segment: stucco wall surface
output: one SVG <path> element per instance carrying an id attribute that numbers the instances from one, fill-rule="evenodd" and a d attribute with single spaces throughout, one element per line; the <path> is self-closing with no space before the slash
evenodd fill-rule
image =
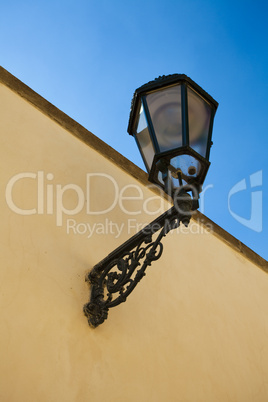
<path id="1" fill-rule="evenodd" d="M 268 275 L 263 270 L 215 236 L 210 229 L 193 221 L 188 229 L 170 233 L 164 240 L 164 255 L 149 268 L 146 275 L 125 303 L 111 310 L 107 321 L 96 329 L 89 328 L 82 310 L 89 297 L 89 289 L 84 279 L 87 272 L 111 251 L 136 232 L 140 223 L 148 223 L 170 206 L 166 201 L 98 152 L 75 137 L 2 83 L 0 87 L 1 213 L 0 244 L 1 248 L 0 291 L 0 400 L 6 402 L 51 401 L 114 401 L 249 402 L 266 402 L 268 398 L 268 317 Z"/>

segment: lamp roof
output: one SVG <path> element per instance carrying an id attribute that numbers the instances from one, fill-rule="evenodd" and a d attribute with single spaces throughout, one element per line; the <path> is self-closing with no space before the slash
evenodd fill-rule
<path id="1" fill-rule="evenodd" d="M 131 135 L 133 135 L 132 130 L 133 120 L 135 116 L 137 108 L 139 104 L 141 96 L 149 92 L 154 91 L 178 83 L 184 82 L 188 84 L 200 94 L 204 98 L 215 107 L 215 112 L 218 106 L 218 102 L 205 91 L 189 77 L 184 74 L 172 74 L 170 75 L 163 75 L 143 85 L 136 89 L 133 95 L 130 112 L 129 122 L 127 131 Z"/>

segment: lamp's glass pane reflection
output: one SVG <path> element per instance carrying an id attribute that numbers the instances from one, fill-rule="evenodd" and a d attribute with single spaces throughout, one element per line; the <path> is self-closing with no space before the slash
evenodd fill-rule
<path id="1" fill-rule="evenodd" d="M 211 116 L 211 109 L 208 103 L 196 93 L 188 87 L 187 89 L 188 101 L 188 111 L 189 133 L 189 144 L 193 149 L 204 157 L 206 157 L 207 145 L 208 136 Z"/>
<path id="2" fill-rule="evenodd" d="M 146 96 L 149 111 L 157 141 L 161 152 L 182 146 L 182 129 L 181 106 L 181 85 L 176 85 L 176 86 L 164 89 L 150 94 Z"/>
<path id="3" fill-rule="evenodd" d="M 150 136 L 147 122 L 142 103 L 141 105 L 137 124 L 137 127 L 135 135 L 138 142 L 148 171 L 151 169 L 153 159 L 155 154 L 154 150 Z"/>

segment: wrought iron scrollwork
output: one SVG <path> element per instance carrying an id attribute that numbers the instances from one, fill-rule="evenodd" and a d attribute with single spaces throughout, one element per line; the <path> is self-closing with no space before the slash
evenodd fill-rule
<path id="1" fill-rule="evenodd" d="M 84 313 L 88 320 L 89 325 L 95 328 L 107 319 L 109 309 L 123 303 L 145 275 L 146 268 L 161 257 L 163 250 L 162 238 L 171 230 L 179 226 L 181 221 L 187 226 L 191 216 L 189 212 L 191 209 L 192 201 L 190 196 L 187 193 L 180 205 L 180 212 L 175 206 L 163 214 L 115 250 L 93 268 L 91 272 L 87 275 L 86 280 L 90 285 L 91 289 L 90 299 L 88 303 L 84 305 Z M 159 233 L 153 241 L 153 234 Z"/>
<path id="2" fill-rule="evenodd" d="M 125 252 L 117 259 L 112 260 L 101 272 L 98 268 L 89 273 L 87 280 L 92 285 L 91 294 L 91 301 L 84 306 L 84 312 L 88 319 L 90 326 L 96 327 L 105 321 L 108 315 L 108 310 L 126 301 L 128 295 L 132 292 L 139 282 L 145 275 L 145 270 L 154 261 L 158 260 L 162 254 L 163 250 L 163 245 L 161 242 L 162 237 L 167 234 L 167 230 L 168 226 L 167 222 L 154 242 L 152 239 L 152 234 L 147 236 L 141 240 L 133 251 Z"/>

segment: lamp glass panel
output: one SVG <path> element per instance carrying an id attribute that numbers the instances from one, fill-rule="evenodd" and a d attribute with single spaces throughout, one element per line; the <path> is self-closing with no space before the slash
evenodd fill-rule
<path id="1" fill-rule="evenodd" d="M 154 149 L 149 132 L 146 117 L 144 111 L 143 106 L 141 103 L 137 125 L 135 136 L 138 142 L 145 162 L 147 169 L 150 170 L 151 168 L 155 152 Z"/>
<path id="2" fill-rule="evenodd" d="M 197 159 L 190 155 L 186 154 L 182 154 L 175 157 L 170 160 L 170 164 L 175 170 L 180 169 L 182 173 L 182 178 L 187 182 L 191 181 L 192 179 L 196 179 L 201 171 L 201 164 Z"/>
<path id="3" fill-rule="evenodd" d="M 188 101 L 188 113 L 189 135 L 189 145 L 197 152 L 204 157 L 206 157 L 207 144 L 208 140 L 209 129 L 211 116 L 211 109 L 208 103 L 194 91 L 188 87 L 187 89 Z"/>
<path id="4" fill-rule="evenodd" d="M 175 86 L 160 90 L 147 95 L 146 98 L 150 115 L 157 141 L 159 146 L 160 152 L 167 151 L 182 146 L 182 133 L 181 100 L 181 88 L 180 84 Z"/>

